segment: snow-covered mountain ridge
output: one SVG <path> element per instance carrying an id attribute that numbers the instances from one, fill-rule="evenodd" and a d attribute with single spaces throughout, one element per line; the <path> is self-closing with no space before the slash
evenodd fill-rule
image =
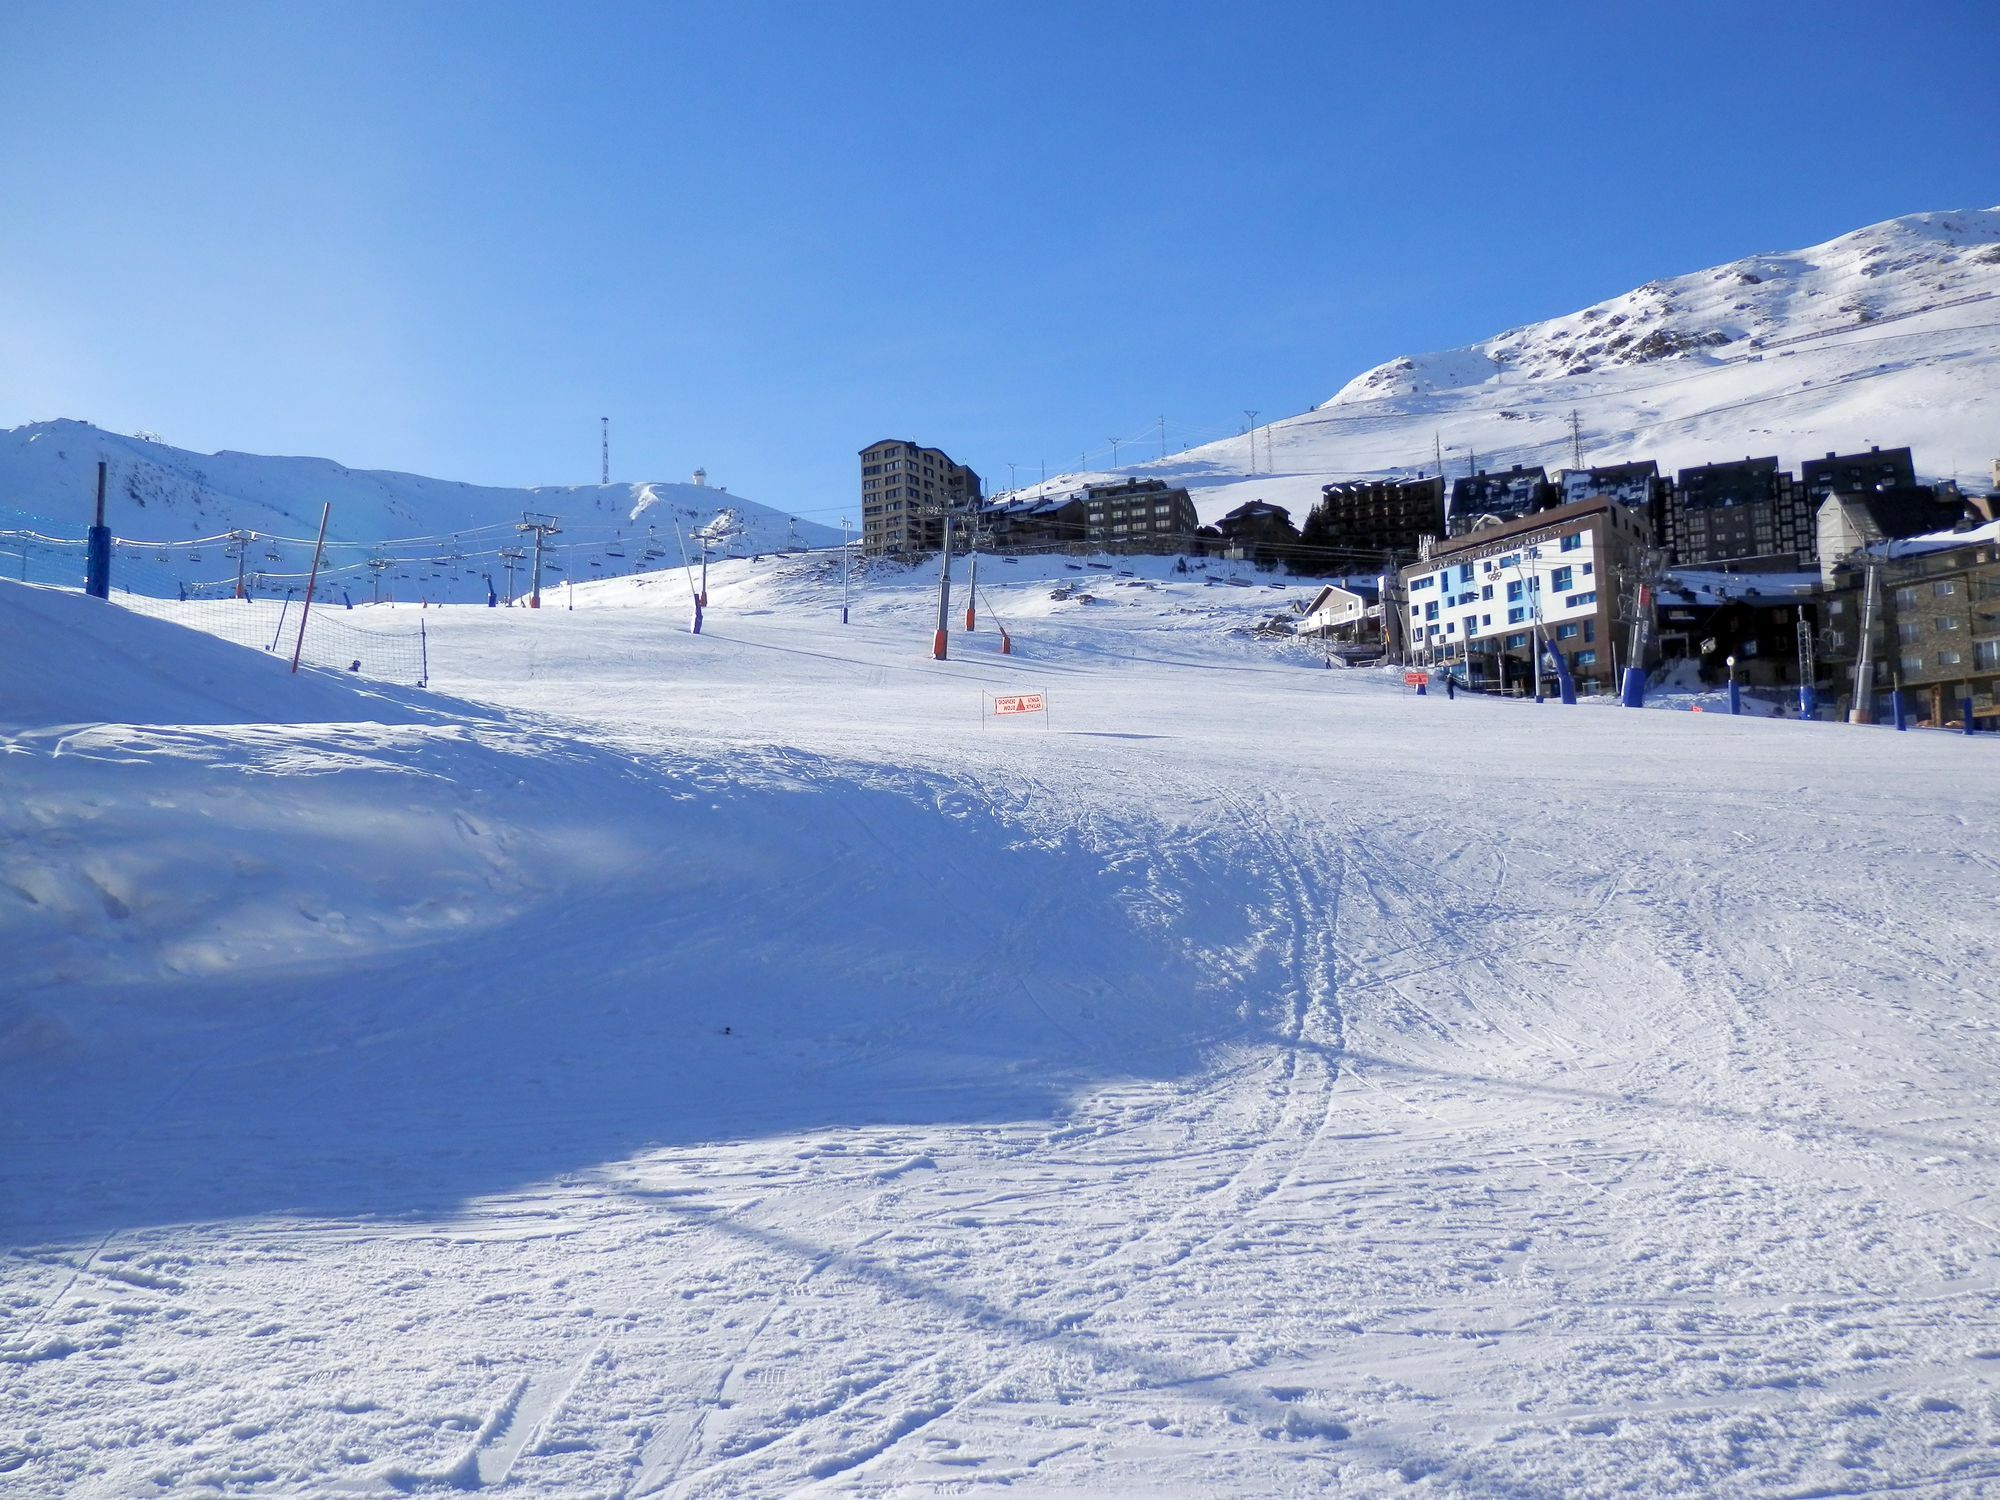
<path id="1" fill-rule="evenodd" d="M 1255 498 L 1282 505 L 1301 521 L 1329 482 L 1445 471 L 1448 477 L 1520 463 L 1561 469 L 1580 457 L 1587 466 L 1653 458 L 1665 470 L 1759 454 L 1776 454 L 1788 468 L 1826 452 L 1909 445 L 1920 475 L 1981 489 L 2000 448 L 2000 208 L 1915 214 L 1879 223 L 1803 250 L 1760 254 L 1648 284 L 1570 314 L 1522 326 L 1461 348 L 1392 359 L 1354 377 L 1328 399 L 1286 418 L 1143 464 L 1052 477 L 1042 489 L 1054 493 L 1121 476 L 1155 477 L 1188 487 L 1205 523 Z"/>
<path id="2" fill-rule="evenodd" d="M 1755 255 L 1709 269 L 1646 285 L 1578 312 L 1514 329 L 1465 348 L 1389 361 L 1353 379 L 1325 404 L 1326 409 L 1386 398 L 1429 395 L 1477 384 L 1539 381 L 1678 361 L 1714 365 L 1817 336 L 1846 332 L 2000 295 L 2000 209 L 1912 215 L 1871 226 L 1799 252 Z"/>
<path id="3" fill-rule="evenodd" d="M 233 580 L 234 563 L 218 545 L 203 551 L 197 542 L 240 530 L 257 534 L 247 565 L 265 590 L 281 591 L 304 577 L 322 504 L 329 506 L 327 565 L 336 581 L 362 582 L 378 571 L 390 591 L 435 599 L 483 597 L 486 578 L 504 571 L 501 549 L 518 545 L 516 526 L 529 511 L 556 515 L 563 529 L 551 558 L 557 576 L 604 576 L 680 560 L 676 529 L 692 548 L 701 537 L 716 551 L 745 554 L 836 544 L 840 532 L 706 485 L 661 482 L 513 488 L 478 485 L 390 471 L 356 470 L 323 458 L 266 456 L 227 451 L 203 455 L 147 438 L 112 433 L 83 421 L 57 420 L 0 431 L 0 529 L 78 538 L 91 518 L 98 461 L 107 462 L 107 518 L 115 535 L 138 544 L 114 563 L 114 585 L 154 593 Z M 71 551 L 27 542 L 23 576 L 66 582 L 81 566 Z"/>

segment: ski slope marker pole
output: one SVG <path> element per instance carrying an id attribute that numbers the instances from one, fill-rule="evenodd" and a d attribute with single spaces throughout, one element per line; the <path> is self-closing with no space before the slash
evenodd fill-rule
<path id="1" fill-rule="evenodd" d="M 296 674 L 299 668 L 304 636 L 315 589 L 317 572 L 320 564 L 330 507 L 330 502 L 324 502 L 314 553 L 291 665 L 291 673 Z"/>

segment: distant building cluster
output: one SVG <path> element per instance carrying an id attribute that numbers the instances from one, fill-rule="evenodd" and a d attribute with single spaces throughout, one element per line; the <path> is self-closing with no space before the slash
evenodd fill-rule
<path id="1" fill-rule="evenodd" d="M 894 440 L 862 449 L 863 549 L 872 555 L 935 553 L 949 511 L 980 547 L 1000 551 L 1081 549 L 1222 555 L 1321 576 L 1338 575 L 1301 614 L 1297 632 L 1335 648 L 1445 669 L 1474 689 L 1527 693 L 1560 667 L 1582 692 L 1613 691 L 1623 668 L 1688 662 L 1705 682 L 1731 673 L 1751 689 L 1814 687 L 1834 713 L 1881 714 L 1883 694 L 1900 687 L 1926 722 L 2000 724 L 2000 494 L 1968 498 L 1954 484 L 1919 484 L 1909 447 L 1826 454 L 1787 470 L 1774 455 L 1716 462 L 1664 474 L 1653 460 L 1557 471 L 1525 466 L 1458 476 L 1330 481 L 1301 528 L 1283 507 L 1255 499 L 1202 527 L 1187 489 L 1143 477 L 986 501 L 975 474 L 940 451 Z"/>

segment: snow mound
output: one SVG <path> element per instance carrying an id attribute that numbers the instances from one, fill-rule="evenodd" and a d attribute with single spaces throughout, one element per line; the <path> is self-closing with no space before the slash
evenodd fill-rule
<path id="1" fill-rule="evenodd" d="M 258 652 L 71 591 L 0 581 L 0 636 L 9 646 L 0 656 L 0 730 L 90 723 L 199 725 L 314 722 L 407 721 L 433 716 L 426 696 L 307 669 L 293 676 L 285 654 Z"/>

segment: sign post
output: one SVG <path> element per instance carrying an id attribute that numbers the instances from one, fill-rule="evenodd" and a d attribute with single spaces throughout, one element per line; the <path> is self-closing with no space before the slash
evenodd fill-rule
<path id="1" fill-rule="evenodd" d="M 1044 691 L 1000 695 L 981 692 L 982 729 L 989 714 L 996 719 L 1032 715 L 1040 715 L 1046 729 L 1049 723 L 1048 694 Z"/>

